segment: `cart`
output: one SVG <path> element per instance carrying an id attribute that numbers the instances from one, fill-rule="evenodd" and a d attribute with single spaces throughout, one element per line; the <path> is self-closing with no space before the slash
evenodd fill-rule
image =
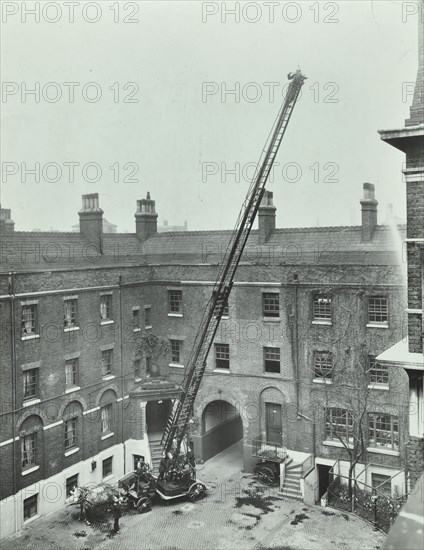
<path id="1" fill-rule="evenodd" d="M 282 445 L 266 441 L 262 435 L 252 441 L 253 453 L 252 451 L 253 456 L 261 460 L 254 466 L 254 472 L 259 480 L 266 485 L 274 485 L 279 483 L 280 473 L 280 465 L 285 462 L 288 457 L 287 452 Z"/>
<path id="2" fill-rule="evenodd" d="M 123 503 L 127 508 L 129 510 L 136 509 L 138 513 L 144 513 L 150 511 L 152 507 L 152 502 L 156 494 L 156 479 L 150 473 L 146 473 L 137 480 L 136 471 L 132 471 L 118 480 L 118 486 L 123 497 Z"/>

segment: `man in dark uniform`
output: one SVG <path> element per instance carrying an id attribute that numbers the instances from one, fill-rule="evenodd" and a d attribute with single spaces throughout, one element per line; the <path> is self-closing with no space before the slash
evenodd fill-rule
<path id="1" fill-rule="evenodd" d="M 113 529 L 115 533 L 119 533 L 120 532 L 119 527 L 119 520 L 122 514 L 121 509 L 121 505 L 119 500 L 117 497 L 113 497 L 112 509 L 112 513 L 114 521 L 114 525 Z"/>

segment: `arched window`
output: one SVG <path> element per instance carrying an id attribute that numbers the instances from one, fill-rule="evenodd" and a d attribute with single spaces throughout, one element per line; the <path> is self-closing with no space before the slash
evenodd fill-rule
<path id="1" fill-rule="evenodd" d="M 21 448 L 21 460 L 22 474 L 25 475 L 30 472 L 39 467 L 41 461 L 43 450 L 43 420 L 37 415 L 32 415 L 25 419 L 20 428 L 19 433 Z"/>
<path id="2" fill-rule="evenodd" d="M 66 407 L 63 414 L 64 436 L 64 449 L 66 455 L 69 451 L 74 452 L 78 449 L 82 439 L 82 419 L 83 409 L 81 403 L 77 401 L 71 401 Z"/>

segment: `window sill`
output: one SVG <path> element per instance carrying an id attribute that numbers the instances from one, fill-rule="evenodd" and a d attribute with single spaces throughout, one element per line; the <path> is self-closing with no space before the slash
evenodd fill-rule
<path id="1" fill-rule="evenodd" d="M 281 372 L 271 372 L 265 371 L 263 372 L 264 376 L 269 377 L 277 378 L 281 376 Z"/>
<path id="2" fill-rule="evenodd" d="M 183 315 L 182 313 L 181 313 L 168 313 L 168 317 L 181 317 L 182 319 Z"/>
<path id="3" fill-rule="evenodd" d="M 64 328 L 64 332 L 71 332 L 80 330 L 80 327 L 78 326 L 75 326 L 71 327 L 66 327 Z"/>
<path id="4" fill-rule="evenodd" d="M 35 399 L 33 399 L 26 401 L 23 402 L 23 407 L 29 407 L 33 405 L 37 404 L 41 402 L 41 399 L 37 398 Z"/>
<path id="5" fill-rule="evenodd" d="M 367 447 L 367 451 L 371 453 L 381 454 L 395 456 L 400 456 L 400 452 L 395 450 L 373 447 Z"/>
<path id="6" fill-rule="evenodd" d="M 184 369 L 186 367 L 182 364 L 178 363 L 171 363 L 173 362 L 169 363 L 169 367 L 172 367 Z"/>
<path id="7" fill-rule="evenodd" d="M 333 324 L 331 320 L 322 320 L 316 319 L 312 321 L 312 324 L 317 325 L 333 326 L 331 325 Z"/>
<path id="8" fill-rule="evenodd" d="M 377 384 L 370 384 L 366 387 L 369 389 L 371 389 L 380 390 L 389 391 L 389 385 L 383 384 L 379 384 L 375 383 Z"/>
<path id="9" fill-rule="evenodd" d="M 133 332 L 140 332 L 141 330 L 141 328 L 139 327 L 137 327 L 133 329 Z"/>
<path id="10" fill-rule="evenodd" d="M 65 452 L 64 455 L 66 457 L 70 456 L 78 452 L 81 449 L 78 447 L 77 447 L 70 449 L 71 450 Z"/>
<path id="11" fill-rule="evenodd" d="M 346 445 L 349 449 L 353 449 L 353 445 L 351 444 L 344 445 L 339 441 L 333 441 L 325 440 L 327 441 L 323 441 L 323 445 L 328 446 L 336 447 L 341 448 L 346 448 Z"/>
<path id="12" fill-rule="evenodd" d="M 323 378 L 316 378 L 311 381 L 316 384 L 332 385 L 334 381 Z"/>
<path id="13" fill-rule="evenodd" d="M 148 330 L 152 329 L 152 325 L 150 325 L 143 327 L 146 329 L 144 330 Z"/>
<path id="14" fill-rule="evenodd" d="M 272 322 L 277 323 L 281 322 L 281 318 L 279 316 L 277 317 L 267 317 L 263 316 L 262 319 L 263 322 Z"/>
<path id="15" fill-rule="evenodd" d="M 368 328 L 377 328 L 388 329 L 389 327 L 387 323 L 385 324 L 381 324 L 369 323 L 365 326 Z"/>
<path id="16" fill-rule="evenodd" d="M 114 474 L 112 473 L 110 474 L 109 474 L 106 476 L 102 478 L 102 482 L 109 480 L 113 478 L 114 478 Z"/>
<path id="17" fill-rule="evenodd" d="M 107 325 L 114 324 L 114 320 L 101 320 L 100 324 L 103 325 Z"/>
<path id="18" fill-rule="evenodd" d="M 110 374 L 102 377 L 102 381 L 108 381 L 114 379 L 115 379 L 115 375 Z"/>
<path id="19" fill-rule="evenodd" d="M 24 470 L 23 469 L 21 475 L 24 476 L 28 475 L 38 470 L 39 470 L 40 466 L 38 465 L 31 467 Z"/>
<path id="20" fill-rule="evenodd" d="M 230 369 L 224 369 L 216 368 L 212 371 L 216 373 L 221 373 L 230 374 Z"/>
<path id="21" fill-rule="evenodd" d="M 41 517 L 39 516 L 41 515 L 37 514 L 33 516 L 32 517 L 27 519 L 23 521 L 23 525 L 25 525 L 25 526 L 35 520 Z"/>
<path id="22" fill-rule="evenodd" d="M 72 393 L 81 389 L 81 387 L 79 386 L 73 386 L 65 390 L 65 394 L 67 394 Z"/>
<path id="23" fill-rule="evenodd" d="M 113 436 L 114 436 L 114 432 L 111 432 L 107 433 L 101 436 L 101 440 L 105 440 Z"/>
<path id="24" fill-rule="evenodd" d="M 21 335 L 21 339 L 22 341 L 36 339 L 40 338 L 40 335 L 38 334 L 31 334 L 22 336 Z"/>
<path id="25" fill-rule="evenodd" d="M 221 318 L 221 320 L 229 320 L 229 315 L 222 315 Z"/>

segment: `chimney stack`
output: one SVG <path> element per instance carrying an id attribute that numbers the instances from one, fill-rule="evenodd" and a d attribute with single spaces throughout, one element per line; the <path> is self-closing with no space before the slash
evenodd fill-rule
<path id="1" fill-rule="evenodd" d="M 378 202 L 375 198 L 374 192 L 375 188 L 374 184 L 368 183 L 363 183 L 363 199 L 360 201 L 362 209 L 362 242 L 369 242 L 372 240 L 373 234 L 377 225 L 377 208 Z"/>
<path id="2" fill-rule="evenodd" d="M 146 199 L 137 200 L 137 210 L 135 214 L 136 222 L 136 235 L 142 242 L 151 236 L 157 234 L 157 221 L 158 215 L 155 211 L 155 201 L 151 200 L 149 191 L 147 193 Z"/>
<path id="3" fill-rule="evenodd" d="M 276 208 L 273 204 L 273 192 L 265 190 L 258 212 L 259 244 L 263 244 L 267 242 L 276 225 Z"/>
<path id="4" fill-rule="evenodd" d="M 0 234 L 3 235 L 9 235 L 14 233 L 14 227 L 15 223 L 14 222 L 11 218 L 11 210 L 9 209 L 0 208 Z"/>
<path id="5" fill-rule="evenodd" d="M 101 254 L 103 250 L 103 211 L 99 206 L 99 197 L 97 192 L 92 194 L 82 195 L 82 209 L 78 212 L 80 219 L 80 233 L 89 240 L 91 244 L 95 245 Z"/>

